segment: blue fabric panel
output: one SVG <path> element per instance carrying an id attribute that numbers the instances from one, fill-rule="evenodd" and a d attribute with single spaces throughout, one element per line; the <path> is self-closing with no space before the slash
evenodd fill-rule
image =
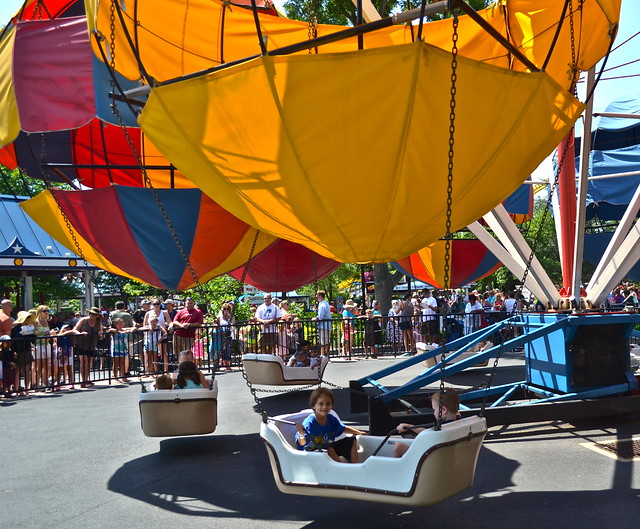
<path id="1" fill-rule="evenodd" d="M 604 117 L 597 116 L 593 121 L 592 126 L 592 149 L 603 150 L 610 150 L 640 144 L 640 120 L 635 119 Z M 603 112 L 623 114 L 640 114 L 640 94 L 633 96 L 629 96 L 612 102 L 607 106 Z M 576 138 L 576 152 L 579 152 L 580 142 L 581 138 Z M 579 126 L 575 133 L 581 133 Z"/>
<path id="2" fill-rule="evenodd" d="M 590 219 L 595 215 L 604 220 L 619 220 L 622 216 L 637 187 L 640 183 L 640 175 L 596 180 L 591 180 L 588 185 L 587 200 L 588 215 Z M 640 144 L 625 148 L 609 151 L 592 151 L 590 163 L 590 173 L 595 176 L 626 172 L 640 171 Z"/>
<path id="3" fill-rule="evenodd" d="M 167 289 L 176 289 L 187 266 L 185 261 L 167 225 L 150 189 L 116 186 L 122 208 L 129 222 L 131 230 L 150 266 Z M 198 223 L 202 192 L 198 189 L 158 189 L 156 191 L 175 230 L 186 255 L 190 255 Z M 164 259 L 158 260 L 157 255 L 162 255 Z"/>
<path id="4" fill-rule="evenodd" d="M 532 191 L 532 185 L 523 184 L 512 193 L 503 203 L 508 213 L 513 214 L 530 214 L 530 202 Z"/>
<path id="5" fill-rule="evenodd" d="M 111 109 L 112 99 L 107 96 L 112 90 L 111 83 L 112 79 L 107 67 L 104 63 L 94 56 L 94 87 L 96 106 L 96 115 L 102 120 L 119 126 L 120 124 L 117 118 L 113 113 Z M 116 101 L 118 111 L 125 125 L 131 127 L 138 127 L 137 119 L 137 115 L 134 115 L 128 105 L 120 101 Z M 136 82 L 128 80 L 116 72 L 115 76 L 121 88 L 126 91 L 141 86 Z M 142 101 L 146 101 L 147 96 L 137 96 L 136 98 Z M 118 88 L 114 89 L 118 94 Z"/>
<path id="6" fill-rule="evenodd" d="M 584 255 L 584 259 L 594 266 L 597 266 L 609 243 L 613 234 L 612 232 L 607 232 L 603 233 L 591 233 L 585 235 Z M 628 273 L 626 278 L 636 281 L 640 281 L 640 264 L 636 263 Z"/>

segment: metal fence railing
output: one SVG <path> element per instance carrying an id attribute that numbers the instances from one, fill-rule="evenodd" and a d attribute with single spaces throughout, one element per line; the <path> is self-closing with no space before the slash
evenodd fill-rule
<path id="1" fill-rule="evenodd" d="M 193 335 L 177 339 L 176 335 L 136 330 L 124 333 L 104 332 L 94 343 L 95 347 L 89 351 L 79 345 L 80 337 L 72 335 L 35 337 L 18 336 L 10 343 L 15 355 L 18 377 L 17 388 L 54 390 L 62 385 L 83 384 L 171 372 L 178 367 L 180 349 L 187 348 L 192 351 L 194 361 L 203 372 L 210 373 L 240 365 L 242 353 L 270 352 L 287 358 L 294 353 L 301 340 L 308 340 L 313 348 L 319 341 L 318 322 L 296 318 L 296 321 L 281 321 L 274 325 L 273 333 L 267 333 L 261 324 L 253 322 L 243 322 L 230 326 L 221 326 L 208 323 L 194 330 Z M 396 356 L 407 353 L 400 328 L 402 316 L 386 316 L 373 319 L 361 318 L 350 320 L 337 317 L 331 320 L 329 355 L 333 359 L 348 356 Z M 508 316 L 498 311 L 475 315 L 455 314 L 437 314 L 430 320 L 420 314 L 411 318 L 410 332 L 414 342 L 433 340 L 434 336 L 447 336 L 450 341 L 462 336 L 466 327 L 470 330 L 488 325 Z M 14 378 L 15 374 L 5 374 L 5 388 Z"/>

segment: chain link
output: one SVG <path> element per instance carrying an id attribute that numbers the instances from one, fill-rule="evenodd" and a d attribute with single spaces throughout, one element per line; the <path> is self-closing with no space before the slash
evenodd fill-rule
<path id="1" fill-rule="evenodd" d="M 312 40 L 318 37 L 318 28 L 317 15 L 315 7 L 315 0 L 307 0 L 307 9 L 308 31 L 308 39 Z M 315 49 L 315 54 L 319 53 L 317 47 L 308 49 L 308 54 L 313 54 Z"/>
<path id="2" fill-rule="evenodd" d="M 53 198 L 64 221 L 76 249 L 76 253 L 84 262 L 87 267 L 89 263 L 87 262 L 74 230 L 55 192 L 56 190 L 52 185 L 43 168 L 40 169 L 47 189 Z M 46 165 L 47 154 L 46 147 L 45 134 L 41 133 L 41 163 L 43 167 Z"/>
<path id="3" fill-rule="evenodd" d="M 458 15 L 454 10 L 452 24 L 451 75 L 449 127 L 448 153 L 446 210 L 445 239 L 444 274 L 444 288 L 449 290 L 450 284 L 452 223 L 451 218 L 452 217 L 454 162 L 455 130 L 456 110 L 458 37 Z M 441 372 L 439 394 L 439 411 L 435 427 L 436 431 L 441 428 L 443 409 L 443 400 L 445 389 L 446 346 L 447 338 L 446 333 L 441 358 Z"/>
<path id="4" fill-rule="evenodd" d="M 143 176 L 145 186 L 149 188 L 177 247 L 190 273 L 193 278 L 196 289 L 205 300 L 205 298 L 202 286 L 173 224 L 159 196 L 157 191 L 148 175 L 142 159 L 133 141 L 119 111 L 116 101 L 114 100 L 111 105 L 112 112 L 116 118 L 130 149 L 134 156 Z M 115 49 L 115 12 L 116 8 L 115 4 L 116 0 L 111 0 L 110 7 L 110 40 L 109 44 L 110 54 L 110 58 L 109 66 L 115 72 L 115 62 L 116 58 Z M 112 92 L 115 93 L 117 87 L 112 78 L 111 83 Z"/>
<path id="5" fill-rule="evenodd" d="M 116 0 L 111 0 L 110 5 L 110 12 L 109 17 L 110 23 L 109 46 L 109 64 L 112 69 L 115 70 L 116 39 L 115 30 L 115 12 L 116 8 L 115 4 Z"/>
<path id="6" fill-rule="evenodd" d="M 575 40 L 574 17 L 573 4 L 573 0 L 569 0 L 569 16 L 570 30 L 571 52 L 571 62 L 567 71 L 568 77 L 571 82 L 571 86 L 570 90 L 572 93 L 575 86 L 579 77 L 579 70 L 576 63 Z"/>

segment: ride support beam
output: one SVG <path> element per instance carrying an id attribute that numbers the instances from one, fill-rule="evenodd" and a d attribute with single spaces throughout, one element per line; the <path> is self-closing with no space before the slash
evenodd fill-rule
<path id="1" fill-rule="evenodd" d="M 617 284 L 640 259 L 640 228 L 637 222 L 605 266 L 599 277 L 594 281 L 588 294 L 590 299 L 594 305 L 600 304 Z"/>
<path id="2" fill-rule="evenodd" d="M 593 98 L 589 98 L 586 104 L 586 109 L 584 114 L 583 131 L 580 159 L 581 164 L 578 185 L 578 189 L 576 209 L 574 246 L 573 265 L 572 294 L 578 301 L 578 310 L 580 310 L 580 302 L 582 271 L 582 266 L 584 250 L 584 237 L 586 218 L 586 206 L 588 186 L 589 166 L 591 146 L 591 131 L 593 107 Z M 587 93 L 591 93 L 592 89 L 595 84 L 595 68 L 593 67 L 587 72 Z"/>
<path id="3" fill-rule="evenodd" d="M 489 233 L 477 220 L 467 226 L 467 227 L 493 254 L 497 258 L 517 277 L 523 278 L 526 264 L 517 259 L 513 254 L 506 250 L 504 246 Z M 548 299 L 545 291 L 533 275 L 528 274 L 523 285 L 529 290 L 546 306 L 549 302 L 553 303 L 555 299 Z"/>
<path id="4" fill-rule="evenodd" d="M 381 16 L 371 1 L 372 0 L 360 0 L 361 4 L 362 14 L 364 21 L 367 23 L 382 19 Z M 358 0 L 352 0 L 354 5 L 358 6 Z"/>
<path id="5" fill-rule="evenodd" d="M 502 204 L 500 204 L 490 212 L 483 216 L 484 219 L 506 249 L 519 259 L 526 266 L 532 253 L 531 249 Z M 545 299 L 549 300 L 553 306 L 557 306 L 558 292 L 553 282 L 548 275 L 535 255 L 531 259 L 529 270 L 529 274 L 532 274 L 543 290 Z"/>

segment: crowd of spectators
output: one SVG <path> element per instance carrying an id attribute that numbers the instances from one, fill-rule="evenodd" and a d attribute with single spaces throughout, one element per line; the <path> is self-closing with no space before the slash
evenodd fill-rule
<path id="1" fill-rule="evenodd" d="M 113 310 L 91 308 L 85 313 L 52 313 L 47 305 L 41 305 L 30 310 L 14 312 L 11 300 L 3 299 L 0 313 L 1 377 L 0 393 L 11 397 L 25 395 L 33 389 L 56 391 L 64 387 L 74 389 L 77 383 L 83 388 L 93 385 L 97 369 L 114 381 L 127 383 L 132 372 L 155 377 L 176 368 L 178 353 L 190 350 L 197 368 L 231 369 L 240 354 L 247 352 L 281 355 L 286 362 L 293 362 L 305 342 L 316 355 L 350 360 L 356 349 L 366 357 L 376 358 L 384 351 L 396 355 L 416 354 L 416 343 L 440 343 L 445 336 L 449 341 L 473 332 L 494 321 L 496 313 L 504 317 L 526 310 L 545 310 L 542 305 L 515 291 L 503 292 L 497 290 L 443 293 L 426 290 L 406 294 L 391 301 L 389 310 L 383 315 L 380 301 L 374 299 L 329 301 L 324 291 L 317 291 L 313 317 L 303 319 L 292 313 L 290 301 L 274 299 L 266 293 L 263 304 L 252 308 L 247 321 L 236 321 L 232 300 L 223 303 L 217 314 L 204 314 L 189 297 L 181 304 L 172 299 L 143 300 L 134 310 L 121 301 L 116 302 Z M 604 304 L 613 310 L 630 306 L 639 307 L 638 290 L 634 284 L 622 284 L 612 292 Z"/>

